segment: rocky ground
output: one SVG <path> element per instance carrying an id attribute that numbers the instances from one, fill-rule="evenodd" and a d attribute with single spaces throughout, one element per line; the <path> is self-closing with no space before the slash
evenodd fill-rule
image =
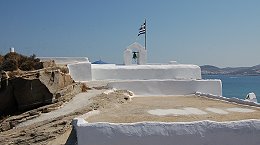
<path id="1" fill-rule="evenodd" d="M 92 89 L 85 93 L 78 94 L 68 102 L 64 104 L 63 103 L 59 104 L 57 103 L 32 110 L 19 115 L 15 115 L 7 118 L 4 122 L 1 123 L 2 128 L 9 127 L 13 129 L 0 132 L 0 144 L 56 144 L 77 144 L 76 136 L 75 132 L 72 128 L 71 122 L 73 118 L 84 114 L 92 110 L 108 107 L 109 108 L 121 104 L 125 103 L 130 100 L 129 96 L 131 93 L 124 91 L 118 91 L 106 94 L 101 92 L 106 91 L 106 88 L 101 86 L 93 86 Z"/>
<path id="2" fill-rule="evenodd" d="M 93 116 L 87 119 L 90 122 L 100 121 L 121 122 L 152 121 L 177 121 L 211 120 L 222 121 L 226 121 L 226 118 L 230 118 L 227 120 L 234 120 L 260 118 L 259 112 L 259 108 L 246 106 L 214 100 L 202 97 L 190 96 L 185 97 L 181 96 L 169 97 L 155 97 L 151 100 L 149 97 L 133 98 L 129 98 L 133 95 L 131 92 L 123 90 L 115 90 L 117 91 L 108 90 L 105 86 L 105 82 L 100 85 L 100 83 L 92 83 L 94 84 L 89 84 L 90 88 L 87 92 L 78 94 L 68 102 L 59 102 L 28 111 L 19 115 L 10 116 L 1 123 L 1 128 L 13 128 L 8 130 L 2 130 L 0 133 L 0 144 L 6 145 L 7 144 L 18 144 L 25 145 L 30 144 L 53 145 L 65 144 L 70 145 L 78 144 L 77 143 L 76 133 L 71 124 L 73 118 L 83 115 L 92 110 L 101 110 L 101 116 Z M 184 107 L 195 107 L 209 113 L 205 115 L 196 115 L 182 116 L 184 115 L 175 116 L 169 115 L 164 117 L 160 116 L 148 114 L 147 112 L 152 109 L 168 109 L 175 108 L 180 109 Z M 249 113 L 229 112 L 229 114 L 217 114 L 206 111 L 208 107 L 221 108 L 246 108 L 256 110 L 253 112 Z"/>

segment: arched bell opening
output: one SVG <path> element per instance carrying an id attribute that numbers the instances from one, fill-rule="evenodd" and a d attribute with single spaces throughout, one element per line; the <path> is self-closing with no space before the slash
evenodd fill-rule
<path id="1" fill-rule="evenodd" d="M 124 64 L 127 65 L 137 64 L 138 65 L 142 65 L 146 64 L 147 54 L 147 52 L 143 46 L 136 42 L 127 47 L 125 51 L 124 52 Z"/>
<path id="2" fill-rule="evenodd" d="M 138 64 L 139 60 L 140 55 L 139 57 L 139 51 L 137 50 L 132 50 L 132 64 Z"/>

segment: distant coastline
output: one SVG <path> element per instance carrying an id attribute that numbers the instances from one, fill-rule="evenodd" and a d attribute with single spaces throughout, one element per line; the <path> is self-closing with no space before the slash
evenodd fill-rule
<path id="1" fill-rule="evenodd" d="M 231 67 L 221 68 L 211 65 L 205 65 L 199 67 L 201 67 L 201 71 L 202 75 L 234 75 L 251 76 L 260 76 L 260 64 L 255 66 L 249 67 Z"/>

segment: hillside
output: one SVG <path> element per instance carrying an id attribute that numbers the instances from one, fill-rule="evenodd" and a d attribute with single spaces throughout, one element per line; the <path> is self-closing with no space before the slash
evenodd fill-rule
<path id="1" fill-rule="evenodd" d="M 232 67 L 220 68 L 215 66 L 209 65 L 204 65 L 199 67 L 201 67 L 202 74 L 205 75 L 220 75 L 218 74 L 225 75 L 260 75 L 260 65 L 258 65 L 250 67 Z"/>

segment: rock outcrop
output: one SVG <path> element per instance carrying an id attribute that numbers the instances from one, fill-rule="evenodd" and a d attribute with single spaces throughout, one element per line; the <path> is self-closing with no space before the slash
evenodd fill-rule
<path id="1" fill-rule="evenodd" d="M 5 131 L 11 129 L 20 123 L 37 117 L 43 113 L 47 113 L 53 110 L 60 108 L 64 102 L 67 102 L 73 98 L 77 94 L 81 92 L 86 92 L 89 88 L 85 84 L 81 83 L 75 83 L 69 74 L 69 72 L 66 66 L 56 66 L 55 62 L 51 62 L 43 69 L 32 71 L 19 71 L 2 72 L 1 76 L 0 89 L 0 132 Z M 17 114 L 13 116 L 8 116 L 13 114 Z"/>
<path id="2" fill-rule="evenodd" d="M 0 99 L 0 115 L 12 113 L 16 111 L 22 111 L 36 108 L 37 107 L 56 102 L 64 95 L 71 92 L 75 84 L 74 82 L 68 73 L 64 73 L 60 71 L 62 69 L 59 67 L 49 67 L 40 70 L 21 72 L 23 71 L 8 72 L 4 72 L 1 78 Z"/>

